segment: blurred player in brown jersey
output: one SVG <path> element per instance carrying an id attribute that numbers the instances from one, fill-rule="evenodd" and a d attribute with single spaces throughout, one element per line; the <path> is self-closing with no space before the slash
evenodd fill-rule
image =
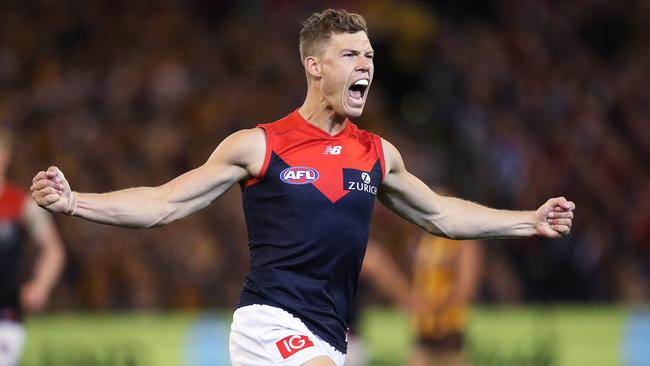
<path id="1" fill-rule="evenodd" d="M 362 270 L 362 277 L 383 294 L 402 310 L 412 314 L 416 343 L 408 361 L 408 366 L 449 366 L 468 365 L 462 354 L 464 334 L 471 300 L 477 290 L 481 270 L 482 254 L 480 244 L 474 240 L 459 241 L 423 234 L 416 240 L 412 266 L 412 281 L 411 285 L 392 257 L 380 243 L 370 239 Z M 368 364 L 369 358 L 361 339 L 352 335 L 346 366 L 358 366 Z"/>
<path id="2" fill-rule="evenodd" d="M 60 273 L 64 260 L 64 255 L 60 239 L 48 213 L 38 207 L 25 191 L 7 182 L 6 174 L 10 162 L 12 139 L 9 131 L 0 127 L 0 366 L 14 366 L 18 364 L 19 358 L 25 339 L 25 331 L 22 324 L 23 312 L 32 312 L 42 309 L 47 302 L 50 293 Z M 19 281 L 20 263 L 28 238 L 38 246 L 38 253 L 30 279 L 21 287 Z"/>
<path id="3" fill-rule="evenodd" d="M 470 301 L 476 292 L 479 280 L 482 254 L 480 245 L 475 241 L 454 241 L 444 238 L 423 234 L 417 243 L 413 268 L 413 289 L 417 299 L 414 315 L 414 328 L 416 332 L 416 345 L 409 361 L 410 366 L 438 365 L 451 366 L 466 365 L 462 352 L 464 332 L 468 315 Z"/>

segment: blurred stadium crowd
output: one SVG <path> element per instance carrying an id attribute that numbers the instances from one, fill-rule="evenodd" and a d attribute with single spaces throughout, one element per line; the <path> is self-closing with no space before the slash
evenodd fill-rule
<path id="1" fill-rule="evenodd" d="M 650 60 L 649 27 L 650 1 L 433 1 L 334 1 L 333 5 L 364 14 L 376 52 L 376 76 L 366 111 L 357 124 L 380 134 L 400 148 L 410 169 L 429 183 L 444 186 L 462 197 L 502 208 L 533 208 L 552 195 L 564 194 L 578 204 L 573 233 L 563 240 L 545 242 L 537 239 L 487 242 L 482 300 L 500 302 L 539 301 L 645 301 L 650 287 L 650 95 L 647 90 Z M 301 20 L 333 2 L 254 1 L 72 1 L 38 0 L 0 2 L 0 124 L 11 127 L 18 137 L 10 177 L 27 189 L 35 172 L 57 163 L 77 191 L 100 191 L 162 183 L 204 162 L 221 139 L 237 130 L 272 121 L 300 106 L 306 87 L 296 44 Z M 162 229 L 139 231 L 101 226 L 61 217 L 56 218 L 68 250 L 68 267 L 52 301 L 55 309 L 148 309 L 233 305 L 248 266 L 247 238 L 236 187 L 205 212 Z M 405 263 L 409 262 L 404 243 L 418 230 L 378 208 L 373 233 Z"/>

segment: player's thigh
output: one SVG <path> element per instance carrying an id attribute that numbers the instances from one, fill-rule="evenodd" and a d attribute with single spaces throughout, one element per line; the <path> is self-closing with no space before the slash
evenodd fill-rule
<path id="1" fill-rule="evenodd" d="M 320 356 L 310 360 L 303 364 L 303 366 L 337 366 L 334 362 L 333 360 L 326 356 Z"/>

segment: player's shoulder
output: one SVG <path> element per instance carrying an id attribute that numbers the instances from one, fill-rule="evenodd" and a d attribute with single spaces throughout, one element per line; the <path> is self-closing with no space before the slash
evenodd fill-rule
<path id="1" fill-rule="evenodd" d="M 248 165 L 253 163 L 260 159 L 263 159 L 264 153 L 266 149 L 266 138 L 264 132 L 258 128 L 251 128 L 236 131 L 225 138 L 217 147 L 208 160 L 210 162 L 226 162 L 239 165 Z"/>
<path id="2" fill-rule="evenodd" d="M 229 152 L 235 155 L 244 155 L 244 156 L 253 154 L 257 151 L 264 151 L 266 144 L 266 137 L 263 130 L 257 127 L 240 130 L 231 134 L 231 135 L 225 138 L 219 147 L 220 148 Z"/>
<path id="3" fill-rule="evenodd" d="M 295 129 L 298 125 L 297 120 L 296 111 L 289 114 L 275 121 L 267 123 L 261 123 L 256 126 L 257 129 L 261 129 L 271 134 L 282 134 L 288 131 Z"/>
<path id="4" fill-rule="evenodd" d="M 359 142 L 364 143 L 364 142 L 378 144 L 381 148 L 381 142 L 382 138 L 377 134 L 371 131 L 360 128 L 358 125 L 348 120 L 349 128 L 348 126 L 349 131 L 348 136 L 359 141 Z"/>
<path id="5" fill-rule="evenodd" d="M 242 144 L 259 142 L 263 142 L 265 137 L 263 136 L 265 135 L 263 129 L 258 127 L 253 127 L 255 128 L 243 129 L 239 130 L 231 134 L 227 139 L 237 144 Z"/>
<path id="6" fill-rule="evenodd" d="M 386 139 L 382 137 L 378 136 L 379 139 L 381 143 L 386 158 L 400 158 L 401 160 L 401 155 L 395 145 L 390 142 Z"/>
<path id="7" fill-rule="evenodd" d="M 390 142 L 384 138 L 380 137 L 379 138 L 384 159 L 387 173 L 400 171 L 404 169 L 404 163 L 401 154 L 397 148 Z"/>

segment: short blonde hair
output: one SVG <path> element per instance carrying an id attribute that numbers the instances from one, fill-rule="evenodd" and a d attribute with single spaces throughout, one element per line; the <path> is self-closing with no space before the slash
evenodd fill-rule
<path id="1" fill-rule="evenodd" d="M 299 40 L 300 55 L 302 60 L 309 56 L 317 55 L 320 50 L 320 46 L 330 38 L 331 34 L 336 33 L 355 33 L 361 31 L 368 33 L 365 19 L 361 15 L 354 13 L 350 13 L 342 9 L 327 9 L 319 13 L 314 13 L 304 21 Z"/>

